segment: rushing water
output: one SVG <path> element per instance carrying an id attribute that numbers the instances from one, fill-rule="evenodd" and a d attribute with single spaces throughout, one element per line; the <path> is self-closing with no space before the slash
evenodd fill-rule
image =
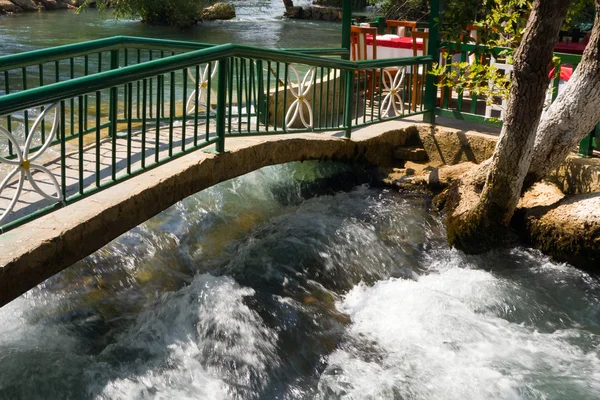
<path id="1" fill-rule="evenodd" d="M 518 247 L 472 258 L 446 246 L 441 218 L 428 210 L 429 198 L 353 184 L 354 170 L 335 164 L 308 162 L 269 167 L 219 185 L 187 198 L 0 310 L 0 399 L 131 398 L 192 399 L 593 399 L 600 393 L 600 281 L 567 265 L 555 263 L 534 251 Z"/>
<path id="2" fill-rule="evenodd" d="M 357 171 L 336 164 L 309 162 L 269 167 L 203 191 L 171 207 L 0 310 L 0 399 L 451 399 L 592 399 L 600 397 L 600 280 L 567 265 L 555 263 L 534 251 L 518 247 L 471 258 L 447 247 L 441 217 L 429 211 L 429 198 L 365 186 L 356 181 Z M 339 44 L 338 25 L 287 22 L 276 19 L 278 2 L 254 3 L 238 9 L 239 20 L 204 24 L 187 31 L 168 28 L 148 28 L 136 22 L 104 20 L 92 11 L 75 18 L 70 12 L 40 13 L 0 18 L 1 54 L 119 34 L 165 37 L 216 43 L 240 42 L 271 47 L 303 47 Z"/>

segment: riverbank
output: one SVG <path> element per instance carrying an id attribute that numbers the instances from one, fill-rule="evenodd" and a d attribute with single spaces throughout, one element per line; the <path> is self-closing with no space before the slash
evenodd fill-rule
<path id="1" fill-rule="evenodd" d="M 82 0 L 0 0 L 0 14 L 20 13 L 22 12 L 39 11 L 63 9 L 74 9 L 81 5 Z"/>
<path id="2" fill-rule="evenodd" d="M 536 185 L 523 195 L 511 223 L 512 228 L 522 242 L 537 249 L 559 261 L 566 262 L 578 267 L 597 271 L 600 264 L 600 157 L 584 158 L 572 154 L 542 182 Z M 407 141 L 408 146 L 396 149 L 396 157 L 403 167 L 384 171 L 382 181 L 401 190 L 429 190 L 433 195 L 442 194 L 447 187 L 481 162 L 492 156 L 498 135 L 475 131 L 465 131 L 422 124 L 417 127 Z M 443 209 L 443 201 L 437 206 Z"/>

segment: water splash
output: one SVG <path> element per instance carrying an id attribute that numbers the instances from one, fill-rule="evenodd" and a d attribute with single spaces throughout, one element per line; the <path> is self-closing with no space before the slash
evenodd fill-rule
<path id="1" fill-rule="evenodd" d="M 355 170 L 335 164 L 306 162 L 270 167 L 218 185 L 184 200 L 0 310 L 0 398 L 44 398 L 347 399 L 588 399 L 600 392 L 600 333 L 599 318 L 600 284 L 598 279 L 567 265 L 554 263 L 535 251 L 519 248 L 494 252 L 481 256 L 468 256 L 447 247 L 441 218 L 429 212 L 427 198 L 357 185 Z"/>

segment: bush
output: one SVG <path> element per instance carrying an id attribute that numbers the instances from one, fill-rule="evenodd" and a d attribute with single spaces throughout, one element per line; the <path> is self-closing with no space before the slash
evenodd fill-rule
<path id="1" fill-rule="evenodd" d="M 201 10 L 210 4 L 210 0 L 99 0 L 98 5 L 102 8 L 109 6 L 113 11 L 114 18 L 141 18 L 143 22 L 153 25 L 175 25 L 183 28 L 188 27 L 196 23 Z M 87 0 L 82 7 L 86 6 L 93 0 Z"/>

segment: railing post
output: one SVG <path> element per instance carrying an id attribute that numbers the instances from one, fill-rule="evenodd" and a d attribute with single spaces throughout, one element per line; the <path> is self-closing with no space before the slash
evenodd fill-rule
<path id="1" fill-rule="evenodd" d="M 229 58 L 224 58 L 219 60 L 218 81 L 216 117 L 216 131 L 217 141 L 215 147 L 216 153 L 221 153 L 225 151 L 225 138 L 226 112 L 227 88 L 229 65 Z"/>
<path id="2" fill-rule="evenodd" d="M 584 157 L 590 157 L 593 155 L 594 143 L 594 137 L 597 136 L 598 126 L 596 126 L 580 143 L 578 155 Z"/>
<path id="3" fill-rule="evenodd" d="M 430 7 L 429 34 L 429 46 L 428 53 L 432 58 L 434 62 L 439 62 L 440 54 L 440 30 L 442 23 L 440 10 L 442 6 L 443 0 L 430 0 Z M 428 73 L 427 74 L 425 84 L 425 108 L 427 112 L 424 115 L 424 122 L 435 123 L 435 112 L 437 97 L 436 77 Z"/>
<path id="4" fill-rule="evenodd" d="M 354 78 L 354 70 L 346 70 L 345 79 L 344 107 L 344 120 L 345 138 L 349 139 L 351 138 L 352 120 L 352 93 Z"/>
<path id="5" fill-rule="evenodd" d="M 118 109 L 118 87 L 111 87 L 109 95 L 109 120 L 110 118 L 109 137 L 116 138 L 117 129 Z M 117 49 L 115 50 L 111 50 L 110 57 L 110 69 L 113 70 L 119 68 L 119 50 Z"/>
<path id="6" fill-rule="evenodd" d="M 350 32 L 352 20 L 352 0 L 343 0 L 342 5 L 342 40 L 341 47 L 349 51 L 350 51 Z M 342 58 L 344 59 L 349 59 L 349 53 Z"/>
<path id="7" fill-rule="evenodd" d="M 378 17 L 375 17 L 375 21 L 377 29 L 378 34 L 384 34 L 387 26 L 385 17 L 380 16 L 376 16 Z"/>

